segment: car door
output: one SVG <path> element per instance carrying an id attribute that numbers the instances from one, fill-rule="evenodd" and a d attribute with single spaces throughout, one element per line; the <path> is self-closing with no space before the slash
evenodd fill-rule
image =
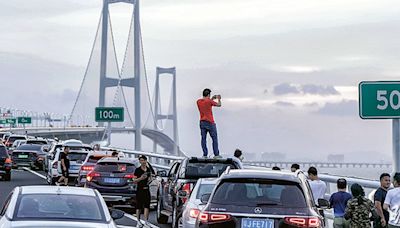
<path id="1" fill-rule="evenodd" d="M 178 167 L 179 167 L 179 162 L 175 162 L 171 167 L 171 168 L 168 173 L 166 182 L 165 183 L 163 191 L 164 195 L 163 193 L 164 199 L 163 197 L 164 208 L 166 208 L 170 210 L 172 209 L 172 199 L 173 199 L 171 195 L 171 186 L 175 179 Z"/>

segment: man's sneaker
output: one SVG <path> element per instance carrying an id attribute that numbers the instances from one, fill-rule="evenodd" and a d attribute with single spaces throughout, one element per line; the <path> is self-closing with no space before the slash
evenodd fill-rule
<path id="1" fill-rule="evenodd" d="M 136 228 L 140 228 L 144 227 L 142 223 L 141 223 L 139 219 L 137 222 Z"/>
<path id="2" fill-rule="evenodd" d="M 60 183 L 59 182 L 55 182 L 56 187 L 57 186 L 60 186 Z"/>
<path id="3" fill-rule="evenodd" d="M 145 225 L 144 223 L 145 227 L 147 227 L 151 228 L 151 224 L 147 221 L 145 221 Z"/>
<path id="4" fill-rule="evenodd" d="M 207 159 L 208 157 L 209 156 L 204 156 L 201 158 Z"/>
<path id="5" fill-rule="evenodd" d="M 223 157 L 219 155 L 216 156 L 214 156 L 214 159 L 221 159 Z"/>

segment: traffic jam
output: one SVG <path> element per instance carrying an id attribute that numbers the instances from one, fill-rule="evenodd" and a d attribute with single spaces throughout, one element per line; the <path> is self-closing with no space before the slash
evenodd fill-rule
<path id="1" fill-rule="evenodd" d="M 325 227 L 325 221 L 322 210 L 327 208 L 329 204 L 325 199 L 319 199 L 317 207 L 304 172 L 277 171 L 264 168 L 243 166 L 239 158 L 217 158 L 191 157 L 171 162 L 169 170 L 155 169 L 145 155 L 134 158 L 116 150 L 104 150 L 97 145 L 87 145 L 78 140 L 71 139 L 63 141 L 56 139 L 47 139 L 1 132 L 0 157 L 0 174 L 2 183 L 13 181 L 13 170 L 26 169 L 43 173 L 49 186 L 44 185 L 15 187 L 10 193 L 1 193 L 8 195 L 1 210 L 0 217 L 0 227 L 120 227 L 115 222 L 128 214 L 135 217 L 138 222 L 132 227 L 157 227 L 148 221 L 150 211 L 155 214 L 157 225 L 165 224 L 172 227 L 250 227 L 277 228 L 313 227 Z"/>

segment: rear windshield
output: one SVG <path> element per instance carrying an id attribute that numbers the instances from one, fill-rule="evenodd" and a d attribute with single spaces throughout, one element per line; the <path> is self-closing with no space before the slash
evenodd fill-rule
<path id="1" fill-rule="evenodd" d="M 8 157 L 8 154 L 6 148 L 4 146 L 0 146 L 0 157 Z"/>
<path id="2" fill-rule="evenodd" d="M 302 208 L 306 207 L 306 201 L 303 192 L 298 184 L 294 182 L 277 180 L 273 180 L 255 179 L 251 180 L 247 179 L 240 179 L 238 180 L 231 180 L 224 182 L 218 186 L 211 202 L 217 204 L 225 204 L 243 206 L 251 206 L 258 207 L 265 206 L 269 207 Z"/>
<path id="3" fill-rule="evenodd" d="M 42 145 L 37 145 L 27 144 L 23 144 L 16 148 L 16 150 L 20 150 L 35 151 L 41 151 Z"/>
<path id="4" fill-rule="evenodd" d="M 199 189 L 196 196 L 196 199 L 201 199 L 201 197 L 202 195 L 211 193 L 213 189 L 215 186 L 215 184 L 201 184 L 199 187 Z"/>
<path id="5" fill-rule="evenodd" d="M 26 138 L 22 136 L 11 136 L 8 138 L 8 142 L 12 143 L 16 140 L 20 140 L 19 139 L 25 140 Z"/>
<path id="6" fill-rule="evenodd" d="M 106 156 L 89 156 L 88 160 L 86 161 L 89 163 L 96 163 L 101 159 Z"/>
<path id="7" fill-rule="evenodd" d="M 133 164 L 126 163 L 108 162 L 100 162 L 102 163 L 97 163 L 97 164 L 94 169 L 94 171 L 101 172 L 121 172 L 134 173 L 136 166 Z"/>
<path id="8" fill-rule="evenodd" d="M 71 161 L 75 161 L 79 163 L 82 163 L 86 158 L 88 154 L 86 153 L 70 152 L 69 151 L 68 156 L 69 160 Z"/>
<path id="9" fill-rule="evenodd" d="M 30 144 L 45 145 L 48 143 L 45 141 L 39 141 L 35 140 L 33 141 L 28 141 L 25 143 Z"/>
<path id="10" fill-rule="evenodd" d="M 105 221 L 105 216 L 99 200 L 92 196 L 68 195 L 44 194 L 26 194 L 20 196 L 14 216 L 15 220 L 72 220 L 77 221 L 75 220 L 101 221 Z"/>
<path id="11" fill-rule="evenodd" d="M 195 162 L 191 162 L 187 164 L 185 172 L 185 178 L 191 179 L 192 178 L 217 177 L 219 176 L 229 167 L 233 169 L 237 168 L 232 164 L 220 163 L 211 163 Z"/>

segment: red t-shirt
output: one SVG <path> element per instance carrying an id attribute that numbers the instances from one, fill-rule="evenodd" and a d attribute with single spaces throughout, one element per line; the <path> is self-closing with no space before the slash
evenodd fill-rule
<path id="1" fill-rule="evenodd" d="M 197 100 L 197 104 L 200 114 L 200 120 L 203 121 L 207 121 L 215 124 L 212 111 L 212 106 L 217 106 L 217 103 L 211 99 L 209 98 L 202 98 Z"/>

